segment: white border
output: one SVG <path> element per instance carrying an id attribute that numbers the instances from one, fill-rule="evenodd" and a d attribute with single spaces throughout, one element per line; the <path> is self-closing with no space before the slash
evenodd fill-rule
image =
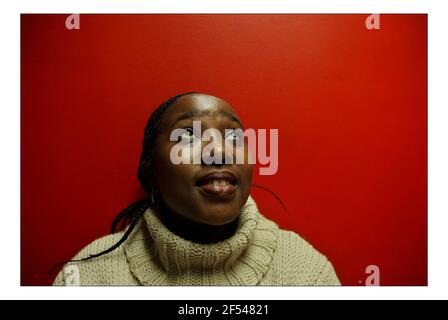
<path id="1" fill-rule="evenodd" d="M 329 0 L 315 0 L 311 1 L 301 0 L 259 0 L 255 2 L 250 0 L 233 0 L 221 1 L 197 0 L 187 4 L 182 0 L 150 1 L 143 3 L 138 0 L 128 0 L 124 2 L 115 0 L 104 2 L 100 0 L 74 0 L 56 1 L 48 0 L 36 2 L 32 0 L 23 0 L 19 5 L 19 10 L 24 13 L 61 13 L 65 12 L 76 13 L 188 13 L 286 13 L 374 13 L 378 12 L 385 13 L 393 12 L 402 13 L 424 13 L 435 1 L 401 0 L 365 0 L 361 1 L 351 0 L 338 0 L 337 2 Z"/>
<path id="2" fill-rule="evenodd" d="M 447 297 L 448 273 L 447 244 L 448 246 L 447 168 L 448 160 L 447 137 L 448 119 L 447 78 L 448 72 L 447 63 L 448 51 L 446 37 L 446 1 L 430 0 L 376 0 L 352 1 L 318 0 L 270 1 L 264 0 L 248 1 L 239 0 L 217 1 L 194 0 L 189 2 L 181 1 L 107 1 L 101 0 L 45 1 L 23 0 L 17 3 L 10 1 L 1 1 L 1 36 L 0 83 L 2 91 L 0 109 L 1 144 L 2 148 L 0 190 L 2 209 L 2 229 L 0 233 L 1 258 L 0 285 L 0 298 L 9 299 L 183 299 L 376 299 L 435 299 Z M 429 288 L 389 287 L 370 288 L 360 287 L 326 288 L 278 287 L 257 288 L 253 287 L 216 287 L 208 288 L 192 287 L 174 288 L 160 287 L 138 288 L 84 288 L 20 287 L 20 238 L 20 190 L 19 186 L 20 118 L 20 13 L 61 13 L 293 13 L 429 13 L 429 206 Z"/>

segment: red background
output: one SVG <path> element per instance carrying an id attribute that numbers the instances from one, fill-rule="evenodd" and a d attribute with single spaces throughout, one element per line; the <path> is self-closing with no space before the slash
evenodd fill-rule
<path id="1" fill-rule="evenodd" d="M 263 214 L 276 221 L 284 228 L 298 232 L 331 260 L 343 284 L 348 285 L 364 284 L 366 266 L 373 264 L 381 268 L 381 285 L 427 285 L 427 17 L 423 15 L 381 15 L 381 30 L 367 30 L 364 24 L 366 15 L 81 15 L 81 30 L 66 30 L 65 24 L 66 15 L 24 15 L 21 21 L 22 86 L 21 137 L 21 285 L 49 285 L 55 276 L 47 273 L 54 263 L 71 257 L 91 241 L 107 233 L 112 220 L 120 210 L 144 195 L 135 177 L 144 126 L 152 110 L 165 99 L 177 93 L 194 90 L 217 95 L 230 102 L 249 128 L 279 128 L 279 172 L 273 176 L 255 176 L 254 182 L 269 188 L 281 198 L 287 207 L 285 212 L 276 200 L 263 190 L 253 189 L 252 193 Z"/>

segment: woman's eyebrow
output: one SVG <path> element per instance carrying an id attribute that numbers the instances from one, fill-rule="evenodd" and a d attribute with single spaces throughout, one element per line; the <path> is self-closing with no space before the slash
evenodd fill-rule
<path id="1" fill-rule="evenodd" d="M 174 126 L 177 122 L 182 120 L 200 117 L 211 113 L 208 111 L 202 112 L 204 111 L 190 111 L 192 112 L 188 112 L 184 113 L 176 118 L 172 126 Z M 221 110 L 217 110 L 219 111 L 213 112 L 213 114 L 217 114 L 225 117 L 231 120 L 232 121 L 236 122 L 242 127 L 243 127 L 242 123 L 239 118 L 235 115 L 231 113 Z"/>

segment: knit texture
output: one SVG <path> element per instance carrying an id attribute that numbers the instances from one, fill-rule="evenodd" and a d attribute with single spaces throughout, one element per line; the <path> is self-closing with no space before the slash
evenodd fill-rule
<path id="1" fill-rule="evenodd" d="M 191 242 L 176 235 L 166 228 L 157 212 L 148 209 L 126 242 L 114 251 L 103 256 L 87 261 L 67 264 L 54 281 L 54 285 L 67 285 L 68 275 L 73 275 L 73 267 L 78 270 L 80 285 L 240 285 L 248 286 L 261 285 L 341 285 L 330 262 L 307 242 L 294 232 L 282 230 L 273 222 L 269 220 L 260 213 L 253 199 L 249 197 L 238 218 L 238 225 L 234 234 L 226 240 L 212 244 L 202 244 Z M 95 240 L 72 259 L 81 259 L 109 248 L 123 236 L 123 231 Z"/>

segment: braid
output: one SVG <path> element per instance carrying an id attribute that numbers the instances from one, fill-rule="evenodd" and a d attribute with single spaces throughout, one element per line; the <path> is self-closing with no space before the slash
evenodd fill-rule
<path id="1" fill-rule="evenodd" d="M 55 269 L 68 263 L 79 262 L 84 262 L 101 256 L 111 252 L 118 248 L 122 244 L 126 241 L 129 236 L 146 211 L 148 207 L 148 203 L 145 201 L 139 201 L 122 211 L 124 212 L 132 206 L 135 208 L 138 202 L 138 207 L 135 212 L 127 230 L 125 232 L 122 238 L 115 244 L 111 247 L 103 251 L 89 256 L 85 258 L 79 259 L 74 259 L 60 262 L 53 266 L 53 268 L 49 271 L 50 275 Z"/>
<path id="2" fill-rule="evenodd" d="M 147 174 L 148 168 L 150 169 L 154 153 L 154 144 L 157 131 L 159 127 L 163 115 L 169 106 L 170 106 L 179 98 L 185 95 L 193 94 L 198 92 L 188 92 L 176 95 L 163 102 L 151 115 L 148 121 L 144 132 L 142 152 L 137 173 L 137 177 L 141 185 L 149 195 L 153 192 L 150 182 L 150 178 Z M 110 248 L 98 253 L 82 259 L 64 261 L 56 264 L 50 271 L 50 274 L 56 267 L 72 262 L 81 262 L 102 256 L 113 251 L 126 241 L 148 208 L 152 205 L 155 207 L 160 207 L 155 203 L 151 203 L 145 199 L 133 203 L 119 213 L 112 223 L 111 228 L 111 233 L 115 233 L 117 226 L 121 223 L 121 230 L 125 229 L 126 225 L 130 225 L 120 240 Z"/>
<path id="3" fill-rule="evenodd" d="M 285 211 L 287 211 L 287 209 L 285 205 L 282 200 L 281 200 L 279 196 L 277 196 L 274 192 L 267 188 L 260 185 L 252 184 L 252 187 L 256 187 L 266 191 L 270 193 L 280 204 Z"/>
<path id="4" fill-rule="evenodd" d="M 147 209 L 148 205 L 148 204 L 146 200 L 140 200 L 130 205 L 122 211 L 119 214 L 114 220 L 111 227 L 111 234 L 112 234 L 116 232 L 116 228 L 120 221 L 120 220 L 125 221 L 129 221 L 132 216 L 139 210 L 139 208 L 146 206 Z M 122 225 L 121 229 L 124 229 L 125 225 Z"/>

